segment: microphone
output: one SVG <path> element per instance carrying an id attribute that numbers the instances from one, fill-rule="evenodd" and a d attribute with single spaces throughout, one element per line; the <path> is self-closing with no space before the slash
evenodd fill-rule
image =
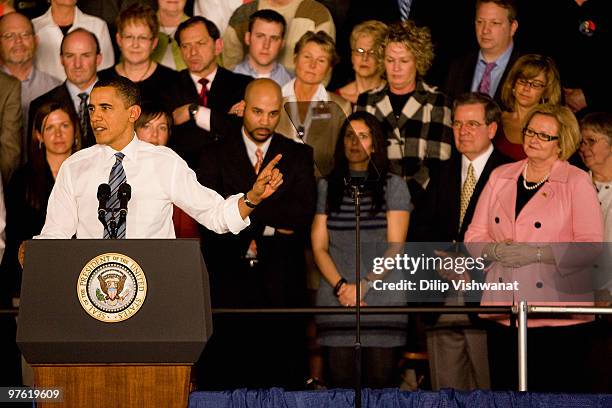
<path id="1" fill-rule="evenodd" d="M 97 194 L 97 198 L 99 202 L 98 209 L 98 218 L 106 216 L 106 204 L 111 194 L 111 190 L 109 184 L 103 183 L 98 186 Z"/>
<path id="2" fill-rule="evenodd" d="M 118 192 L 117 191 L 120 206 L 119 209 L 119 214 L 120 218 L 125 218 L 128 212 L 127 207 L 128 203 L 131 198 L 131 187 L 128 183 L 124 183 L 119 187 Z"/>
<path id="3" fill-rule="evenodd" d="M 106 206 L 108 200 L 111 194 L 111 190 L 109 184 L 103 183 L 99 185 L 97 192 L 97 198 L 99 202 L 98 209 L 98 219 L 102 224 L 105 231 L 111 232 L 108 227 L 106 219 L 106 215 L 107 211 Z"/>

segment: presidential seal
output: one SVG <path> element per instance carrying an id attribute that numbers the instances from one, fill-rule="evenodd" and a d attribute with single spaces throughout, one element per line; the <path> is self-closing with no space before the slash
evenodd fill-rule
<path id="1" fill-rule="evenodd" d="M 98 256 L 89 261 L 82 270 L 77 281 L 77 295 L 82 307 L 89 315 L 98 320 L 110 323 L 121 322 L 131 317 L 139 311 L 146 297 L 147 285 L 145 274 L 137 263 L 128 256 L 117 253 L 106 253 Z"/>

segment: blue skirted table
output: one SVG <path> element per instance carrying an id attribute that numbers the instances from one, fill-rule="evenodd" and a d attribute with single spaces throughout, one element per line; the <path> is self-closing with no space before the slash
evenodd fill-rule
<path id="1" fill-rule="evenodd" d="M 549 394 L 522 392 L 503 392 L 481 391 L 462 392 L 449 389 L 445 389 L 438 392 L 401 392 L 397 389 L 375 390 L 365 389 L 362 394 L 362 408 L 452 408 L 475 407 L 482 408 L 486 407 L 497 408 L 511 407 L 516 408 L 540 407 L 553 408 L 612 408 L 612 395 Z M 264 408 L 268 407 L 279 408 L 354 408 L 354 392 L 350 390 L 304 391 L 289 392 L 280 388 L 252 390 L 241 389 L 232 391 L 210 392 L 194 392 L 190 394 L 189 408 Z"/>

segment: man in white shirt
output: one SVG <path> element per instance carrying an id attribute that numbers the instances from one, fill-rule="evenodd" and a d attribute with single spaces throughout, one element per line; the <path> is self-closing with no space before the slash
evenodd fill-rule
<path id="1" fill-rule="evenodd" d="M 126 181 L 133 187 L 128 207 L 125 238 L 175 238 L 172 220 L 173 203 L 201 224 L 218 233 L 232 232 L 237 233 L 249 225 L 248 215 L 263 200 L 275 192 L 282 183 L 282 174 L 275 167 L 282 156 L 277 155 L 260 174 L 250 191 L 245 194 L 236 194 L 224 200 L 220 195 L 198 183 L 195 174 L 179 156 L 171 150 L 162 146 L 154 146 L 139 140 L 134 134 L 134 124 L 140 114 L 138 88 L 126 78 L 121 77 L 98 82 L 94 87 L 89 105 L 92 126 L 97 142 L 95 146 L 77 152 L 62 164 L 49 200 L 46 221 L 39 238 L 56 238 L 70 239 L 74 234 L 78 238 L 103 238 L 105 228 L 98 220 L 98 201 L 95 193 L 100 184 L 113 183 L 109 176 L 112 169 L 121 161 Z"/>

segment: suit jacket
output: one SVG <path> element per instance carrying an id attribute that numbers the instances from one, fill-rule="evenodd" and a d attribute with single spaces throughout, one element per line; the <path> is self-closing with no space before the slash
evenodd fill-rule
<path id="1" fill-rule="evenodd" d="M 462 187 L 461 178 L 462 154 L 455 152 L 451 159 L 441 164 L 439 174 L 432 178 L 425 193 L 424 204 L 413 211 L 409 235 L 409 241 L 433 242 L 462 242 L 467 228 L 471 222 L 474 211 L 480 195 L 489 178 L 492 171 L 500 165 L 511 162 L 511 159 L 503 155 L 494 149 L 486 163 L 476 185 L 462 223 L 459 229 L 460 207 L 460 200 Z"/>
<path id="2" fill-rule="evenodd" d="M 275 193 L 259 205 L 250 215 L 251 225 L 237 235 L 230 234 L 218 235 L 203 229 L 203 252 L 210 272 L 213 304 L 229 306 L 283 306 L 300 304 L 305 294 L 305 279 L 303 259 L 304 245 L 315 210 L 316 198 L 316 188 L 313 170 L 313 153 L 310 147 L 290 140 L 275 133 L 263 161 L 262 170 L 279 152 L 284 156 L 277 166 L 283 174 L 283 183 Z M 198 174 L 200 182 L 225 197 L 250 190 L 256 178 L 239 128 L 224 136 L 220 141 L 210 145 L 202 152 Z M 251 240 L 257 241 L 257 268 L 250 268 L 244 258 Z M 275 232 L 273 236 L 263 236 L 266 226 L 278 229 L 289 229 L 295 231 L 291 236 Z"/>
<path id="3" fill-rule="evenodd" d="M 22 120 L 21 97 L 21 82 L 17 79 L 0 71 L 0 171 L 5 185 L 6 185 L 13 171 L 19 166 L 20 162 L 22 146 Z"/>
<path id="4" fill-rule="evenodd" d="M 451 62 L 443 91 L 453 100 L 458 96 L 466 92 L 470 92 L 476 66 L 478 59 L 478 51 L 473 52 L 462 56 Z M 515 62 L 522 54 L 515 43 L 506 68 L 503 73 L 499 84 L 494 95 L 494 99 L 501 107 L 501 90 L 508 73 Z"/>
<path id="5" fill-rule="evenodd" d="M 33 100 L 30 105 L 28 122 L 30 128 L 27 133 L 29 135 L 28 140 L 31 144 L 32 139 L 34 120 L 37 111 L 44 103 L 52 101 L 65 105 L 78 120 L 78 112 L 75 108 L 74 104 L 67 87 L 66 82 Z M 81 131 L 81 148 L 84 148 L 92 146 L 96 144 L 95 137 L 92 130 L 88 112 L 86 110 L 87 120 L 87 134 L 85 135 Z M 79 126 L 78 122 L 75 126 Z"/>
<path id="6" fill-rule="evenodd" d="M 207 95 L 207 104 L 210 109 L 219 113 L 227 113 L 232 106 L 243 99 L 246 87 L 253 78 L 244 75 L 236 74 L 219 66 L 216 75 Z M 188 164 L 192 169 L 196 169 L 202 150 L 211 143 L 219 138 L 219 134 L 199 128 L 194 121 L 190 120 L 182 124 L 174 127 L 170 145 Z M 198 102 L 198 93 L 188 70 L 184 70 L 178 73 L 178 80 L 176 84 L 176 91 L 177 97 L 176 102 L 172 109 L 188 104 Z"/>
<path id="7" fill-rule="evenodd" d="M 460 212 L 462 155 L 455 151 L 451 159 L 441 164 L 439 174 L 432 178 L 425 194 L 424 203 L 413 211 L 408 239 L 410 241 L 433 242 L 462 242 L 466 231 L 471 222 L 478 199 L 487 182 L 492 171 L 499 166 L 510 162 L 512 160 L 493 150 L 479 178 L 472 195 L 461 226 L 459 229 Z M 440 315 L 432 314 L 426 317 L 426 321 L 431 324 L 435 323 Z M 437 272 L 431 271 L 429 279 L 441 279 Z M 470 321 L 475 322 L 475 316 L 470 316 Z M 471 276 L 473 278 L 478 279 L 482 276 Z M 439 297 L 439 291 L 434 296 Z"/>
<path id="8" fill-rule="evenodd" d="M 574 299 L 584 301 L 586 297 L 575 291 L 591 284 L 590 276 L 585 277 L 581 272 L 598 253 L 597 248 L 591 251 L 589 244 L 573 247 L 566 243 L 588 243 L 603 241 L 603 219 L 596 192 L 588 174 L 564 161 L 557 161 L 553 166 L 548 180 L 525 205 L 516 218 L 515 207 L 517 192 L 517 181 L 525 165 L 526 160 L 498 167 L 491 175 L 487 184 L 481 194 L 471 223 L 465 235 L 466 244 L 473 256 L 481 256 L 485 243 L 510 241 L 521 243 L 539 243 L 550 246 L 554 254 L 556 264 L 534 263 L 518 268 L 506 268 L 495 262 L 486 272 L 486 282 L 519 282 L 520 295 L 509 291 L 485 291 L 481 304 L 511 304 L 521 297 L 533 304 L 545 302 L 549 305 L 558 302 L 568 304 Z M 568 324 L 566 319 L 530 319 L 529 326 Z"/>

